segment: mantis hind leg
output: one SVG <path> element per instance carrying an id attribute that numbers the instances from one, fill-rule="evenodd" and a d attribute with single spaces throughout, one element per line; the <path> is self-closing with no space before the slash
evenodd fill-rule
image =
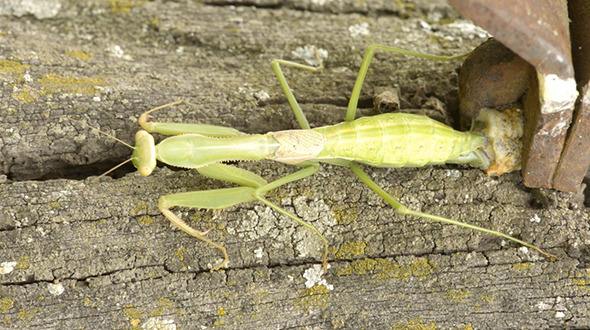
<path id="1" fill-rule="evenodd" d="M 552 259 L 557 259 L 557 257 L 544 251 L 533 245 L 503 233 L 496 231 L 473 225 L 450 219 L 417 211 L 414 211 L 407 208 L 376 184 L 357 163 L 352 162 L 348 165 L 358 177 L 382 198 L 399 212 L 403 214 L 407 214 L 455 225 L 483 232 L 507 239 L 527 247 L 535 250 L 546 257 Z"/>
<path id="2" fill-rule="evenodd" d="M 184 207 L 204 209 L 222 209 L 246 202 L 257 200 L 306 227 L 311 230 L 322 239 L 324 247 L 323 264 L 325 269 L 327 265 L 328 241 L 316 227 L 264 198 L 265 194 L 269 191 L 288 183 L 313 175 L 319 167 L 316 163 L 268 184 L 264 179 L 252 172 L 225 164 L 214 164 L 198 169 L 200 173 L 206 176 L 239 184 L 241 187 L 179 193 L 162 196 L 159 201 L 159 208 L 163 215 L 167 218 L 181 230 L 213 246 L 222 251 L 224 259 L 221 263 L 210 270 L 214 271 L 226 265 L 229 260 L 225 247 L 218 244 L 205 237 L 208 231 L 200 231 L 193 228 L 169 209 L 173 207 Z"/>
<path id="3" fill-rule="evenodd" d="M 398 54 L 406 55 L 441 61 L 448 61 L 467 56 L 469 53 L 450 57 L 425 54 L 387 46 L 375 44 L 371 44 L 367 47 L 349 102 L 345 121 L 349 122 L 354 120 L 356 115 L 356 111 L 361 90 L 372 59 L 377 49 Z M 314 72 L 323 69 L 323 64 L 316 51 L 316 57 L 320 66 L 314 67 L 305 65 L 289 61 L 275 59 L 270 63 L 274 71 L 293 111 L 302 129 L 309 129 L 310 126 L 306 118 L 292 92 L 281 70 L 280 65 L 286 65 Z"/>

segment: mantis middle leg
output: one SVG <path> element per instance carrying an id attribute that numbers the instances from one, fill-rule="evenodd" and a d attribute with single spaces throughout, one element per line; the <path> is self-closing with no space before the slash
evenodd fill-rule
<path id="1" fill-rule="evenodd" d="M 552 258 L 556 257 L 543 251 L 535 246 L 500 232 L 442 217 L 417 211 L 410 210 L 385 191 L 370 178 L 360 166 L 355 161 L 350 161 L 346 165 L 367 185 L 400 213 L 407 214 L 442 222 L 460 226 L 487 233 L 510 240 L 535 250 L 547 257 Z M 469 53 L 460 55 L 447 57 L 424 54 L 382 45 L 372 44 L 367 47 L 348 105 L 346 117 L 345 121 L 349 122 L 355 119 L 358 102 L 361 90 L 371 61 L 377 49 L 393 53 L 413 56 L 442 61 L 447 61 L 456 59 L 467 56 Z M 304 129 L 309 129 L 309 125 L 289 87 L 279 67 L 279 63 L 311 71 L 315 71 L 324 68 L 318 56 L 320 63 L 320 67 L 311 67 L 287 61 L 280 61 L 276 60 L 272 62 L 273 68 L 292 108 L 299 122 Z"/>

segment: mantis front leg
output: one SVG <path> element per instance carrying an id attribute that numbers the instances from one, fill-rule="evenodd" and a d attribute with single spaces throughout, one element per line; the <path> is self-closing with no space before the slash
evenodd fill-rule
<path id="1" fill-rule="evenodd" d="M 241 187 L 230 188 L 180 193 L 162 196 L 159 201 L 159 208 L 163 215 L 179 228 L 190 235 L 199 239 L 219 249 L 223 253 L 224 259 L 220 264 L 212 268 L 211 272 L 227 265 L 229 259 L 225 248 L 205 237 L 208 231 L 198 231 L 190 226 L 169 209 L 173 207 L 183 207 L 209 209 L 222 209 L 246 202 L 257 200 L 306 227 L 311 230 L 322 239 L 324 247 L 323 264 L 325 269 L 327 265 L 328 242 L 316 227 L 264 198 L 265 194 L 269 191 L 291 182 L 302 179 L 315 173 L 319 168 L 318 164 L 313 164 L 278 180 L 268 183 L 262 178 L 252 172 L 232 166 L 223 164 L 214 164 L 198 169 L 201 174 L 212 178 L 221 179 L 241 185 Z"/>

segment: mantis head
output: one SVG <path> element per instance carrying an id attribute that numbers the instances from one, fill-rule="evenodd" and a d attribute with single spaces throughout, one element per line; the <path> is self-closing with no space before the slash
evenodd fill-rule
<path id="1" fill-rule="evenodd" d="M 152 173 L 156 166 L 156 153 L 155 144 L 153 136 L 144 130 L 141 130 L 136 133 L 135 138 L 135 145 L 131 160 L 133 164 L 137 169 L 139 173 L 143 176 L 148 176 Z"/>

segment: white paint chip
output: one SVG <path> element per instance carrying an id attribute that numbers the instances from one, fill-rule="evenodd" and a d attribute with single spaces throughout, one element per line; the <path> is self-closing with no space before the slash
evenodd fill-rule
<path id="1" fill-rule="evenodd" d="M 293 57 L 304 60 L 307 64 L 318 67 L 319 63 L 315 55 L 316 49 L 319 57 L 324 62 L 328 57 L 328 51 L 310 44 L 303 47 L 299 47 L 294 50 L 291 53 Z"/>
<path id="2" fill-rule="evenodd" d="M 531 222 L 540 223 L 541 219 L 540 218 L 536 213 L 530 220 Z"/>
<path id="3" fill-rule="evenodd" d="M 539 95 L 541 103 L 541 112 L 544 114 L 549 114 L 561 112 L 567 110 L 572 109 L 578 95 L 578 92 L 576 88 L 576 82 L 574 78 L 562 79 L 554 74 L 543 75 L 538 71 L 539 89 Z"/>
<path id="4" fill-rule="evenodd" d="M 142 324 L 142 329 L 151 330 L 175 330 L 178 328 L 177 327 L 172 319 L 164 319 L 159 317 L 155 318 L 154 317 L 150 317 L 146 322 Z"/>
<path id="5" fill-rule="evenodd" d="M 564 313 L 559 311 L 560 312 L 556 312 L 555 314 L 555 318 L 564 318 L 565 316 L 565 314 Z"/>
<path id="6" fill-rule="evenodd" d="M 351 37 L 366 36 L 370 34 L 368 27 L 369 29 L 369 25 L 366 21 L 361 23 L 350 26 L 349 27 L 348 29 Z"/>
<path id="7" fill-rule="evenodd" d="M 61 295 L 64 291 L 65 290 L 63 285 L 60 283 L 51 283 L 47 286 L 50 294 L 57 296 Z"/>
<path id="8" fill-rule="evenodd" d="M 0 263 L 0 275 L 7 274 L 13 271 L 17 264 L 17 262 L 13 261 L 11 262 L 4 262 Z"/>
<path id="9" fill-rule="evenodd" d="M 323 285 L 329 290 L 333 290 L 333 285 L 328 284 L 325 279 L 322 279 L 322 275 L 324 274 L 324 268 L 320 265 L 315 265 L 305 271 L 303 277 L 307 279 L 305 283 L 306 287 L 310 288 L 317 285 Z"/>
<path id="10" fill-rule="evenodd" d="M 263 257 L 263 248 L 261 247 L 259 247 L 254 250 L 254 252 L 255 256 L 260 259 L 261 258 Z"/>

